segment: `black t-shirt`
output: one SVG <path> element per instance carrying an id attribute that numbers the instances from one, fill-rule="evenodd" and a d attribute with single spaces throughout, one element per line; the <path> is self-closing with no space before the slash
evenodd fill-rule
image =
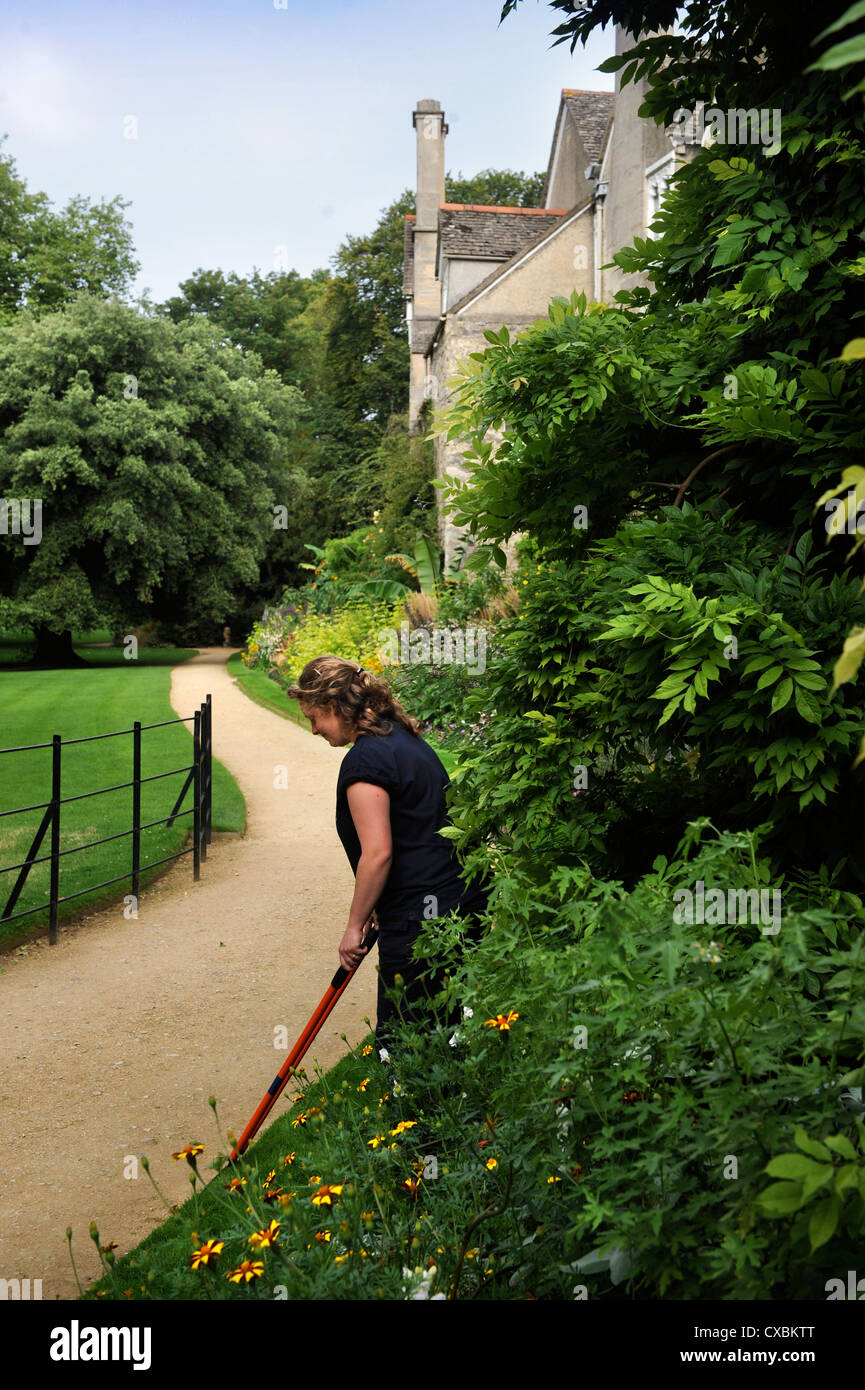
<path id="1" fill-rule="evenodd" d="M 382 930 L 403 927 L 408 920 L 443 915 L 477 897 L 484 890 L 478 879 L 467 884 L 460 876 L 460 866 L 451 841 L 435 833 L 448 823 L 445 794 L 450 778 L 432 747 L 396 721 L 382 721 L 382 727 L 391 729 L 384 735 L 360 734 L 342 762 L 337 785 L 336 829 L 355 875 L 362 850 L 348 804 L 347 788 L 355 782 L 367 782 L 384 788 L 389 795 L 393 862 L 376 908 Z"/>

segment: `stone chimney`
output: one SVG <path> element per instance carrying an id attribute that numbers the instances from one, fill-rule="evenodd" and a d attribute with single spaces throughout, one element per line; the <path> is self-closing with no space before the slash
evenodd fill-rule
<path id="1" fill-rule="evenodd" d="M 412 356 L 412 398 L 410 412 L 414 422 L 423 399 L 424 361 L 440 319 L 442 302 L 440 281 L 436 278 L 436 260 L 439 207 L 445 197 L 444 138 L 448 130 L 439 101 L 431 99 L 421 99 L 412 115 L 417 138 L 417 172 L 416 221 L 414 225 L 414 268 L 410 344 Z"/>

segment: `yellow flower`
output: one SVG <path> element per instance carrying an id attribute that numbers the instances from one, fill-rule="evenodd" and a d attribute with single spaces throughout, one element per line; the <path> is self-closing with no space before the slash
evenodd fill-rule
<path id="1" fill-rule="evenodd" d="M 278 1197 L 279 1204 L 285 1209 L 289 1208 L 292 1198 L 296 1197 L 297 1193 L 295 1191 L 287 1194 L 284 1193 Z"/>
<path id="2" fill-rule="evenodd" d="M 247 1181 L 246 1177 L 239 1178 L 235 1176 L 228 1185 L 224 1185 L 227 1191 L 231 1193 L 238 1192 L 241 1190 L 243 1185 L 246 1185 Z"/>
<path id="3" fill-rule="evenodd" d="M 494 1169 L 498 1165 L 498 1161 L 495 1157 L 491 1157 L 486 1160 L 485 1167 L 490 1170 Z"/>
<path id="4" fill-rule="evenodd" d="M 301 1125 L 305 1124 L 307 1120 L 307 1112 L 304 1111 L 294 1119 L 292 1121 L 292 1127 L 296 1128 Z"/>
<path id="5" fill-rule="evenodd" d="M 323 1242 L 329 1242 L 331 1239 L 332 1233 L 328 1230 L 321 1232 L 316 1232 L 315 1236 L 316 1240 Z"/>
<path id="6" fill-rule="evenodd" d="M 322 1180 L 320 1175 L 312 1175 L 308 1180 L 310 1184 L 320 1184 Z"/>
<path id="7" fill-rule="evenodd" d="M 371 1054 L 373 1050 L 372 1045 L 366 1044 L 362 1050 L 362 1055 L 367 1056 Z"/>
<path id="8" fill-rule="evenodd" d="M 370 1079 L 371 1078 L 367 1077 L 357 1086 L 356 1090 L 359 1092 L 365 1092 Z"/>
<path id="9" fill-rule="evenodd" d="M 551 1184 L 562 1181 L 561 1177 L 557 1175 L 552 1175 L 547 1178 L 547 1184 Z"/>
<path id="10" fill-rule="evenodd" d="M 262 1186 L 266 1188 L 272 1182 L 276 1175 L 276 1170 L 271 1170 L 263 1181 Z"/>
<path id="11" fill-rule="evenodd" d="M 419 1123 L 415 1121 L 400 1121 L 395 1128 L 388 1132 L 393 1136 L 399 1135 Z"/>
<path id="12" fill-rule="evenodd" d="M 284 1161 L 284 1166 L 288 1166 L 292 1164 L 296 1157 L 296 1153 L 293 1151 L 285 1156 Z"/>
<path id="13" fill-rule="evenodd" d="M 344 1184 L 334 1185 L 323 1184 L 311 1197 L 312 1203 L 319 1206 L 332 1206 L 334 1198 L 339 1196 L 343 1189 Z"/>
<path id="14" fill-rule="evenodd" d="M 492 1027 L 502 1031 L 509 1031 L 512 1025 L 520 1016 L 518 1012 L 511 1010 L 506 1015 L 498 1014 L 493 1018 L 485 1020 L 484 1026 Z"/>
<path id="15" fill-rule="evenodd" d="M 176 1161 L 185 1158 L 192 1168 L 195 1166 L 195 1159 L 198 1154 L 202 1153 L 204 1149 L 204 1145 L 200 1144 L 188 1144 L 178 1152 L 172 1154 L 172 1158 Z"/>
<path id="16" fill-rule="evenodd" d="M 194 1252 L 190 1259 L 190 1266 L 194 1270 L 202 1266 L 206 1266 L 219 1255 L 224 1247 L 224 1241 L 218 1241 L 214 1239 L 210 1239 Z"/>
<path id="17" fill-rule="evenodd" d="M 226 1273 L 226 1278 L 233 1282 L 238 1283 L 242 1281 L 249 1283 L 252 1279 L 262 1277 L 264 1272 L 263 1262 L 245 1260 L 236 1269 Z"/>
<path id="18" fill-rule="evenodd" d="M 280 1227 L 280 1223 L 273 1219 L 270 1223 L 269 1227 L 254 1233 L 249 1237 L 249 1242 L 255 1249 L 259 1249 L 272 1247 L 276 1244 L 276 1240 Z"/>
<path id="19" fill-rule="evenodd" d="M 382 1134 L 376 1134 L 371 1140 L 367 1141 L 368 1145 L 375 1149 L 381 1144 L 385 1142 L 385 1136 Z"/>

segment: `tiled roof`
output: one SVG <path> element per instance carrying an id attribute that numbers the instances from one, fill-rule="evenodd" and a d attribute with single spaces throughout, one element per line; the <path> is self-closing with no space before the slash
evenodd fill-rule
<path id="1" fill-rule="evenodd" d="M 441 252 L 444 256 L 505 260 L 526 249 L 556 225 L 565 214 L 564 210 L 535 209 L 449 204 L 441 204 L 439 212 L 439 235 Z"/>
<path id="2" fill-rule="evenodd" d="M 486 277 L 469 291 L 458 301 L 448 307 L 448 315 L 456 313 L 493 284 L 519 263 L 525 252 L 529 250 L 532 245 L 539 245 L 551 236 L 561 223 L 561 219 L 572 214 L 556 213 L 554 217 L 554 223 L 532 242 L 518 251 L 503 264 L 497 264 Z"/>
<path id="3" fill-rule="evenodd" d="M 414 267 L 413 244 L 414 223 L 416 222 L 416 215 L 406 213 L 404 224 L 404 256 L 403 279 L 403 296 L 413 296 L 413 275 Z"/>
<path id="4" fill-rule="evenodd" d="M 614 92 L 587 91 L 578 89 L 563 89 L 562 96 L 569 113 L 575 122 L 587 154 L 591 161 L 600 162 L 603 152 L 605 138 L 613 111 L 614 99 Z"/>

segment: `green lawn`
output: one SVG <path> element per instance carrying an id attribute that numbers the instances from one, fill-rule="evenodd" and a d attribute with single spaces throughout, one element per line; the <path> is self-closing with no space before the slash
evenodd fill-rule
<path id="1" fill-rule="evenodd" d="M 288 699 L 281 687 L 259 667 L 250 669 L 241 662 L 241 653 L 235 653 L 228 661 L 229 672 L 237 681 L 240 689 L 256 702 L 299 724 L 304 729 L 309 730 L 309 723 L 302 715 L 296 701 Z M 439 746 L 427 736 L 426 740 L 434 749 L 451 777 L 459 763 L 458 755 Z"/>
<path id="2" fill-rule="evenodd" d="M 51 737 L 58 733 L 64 740 L 130 729 L 135 719 L 146 725 L 178 718 L 169 702 L 170 668 L 194 654 L 188 649 L 141 649 L 136 663 L 124 661 L 121 649 L 100 649 L 94 670 L 9 670 L 0 675 L 0 748 L 47 744 L 26 752 L 0 754 L 0 811 L 47 802 L 51 786 Z M 61 793 L 65 797 L 130 781 L 132 773 L 132 738 L 131 734 L 63 747 Z M 128 788 L 61 806 L 61 851 L 123 831 L 131 827 L 132 789 Z M 70 895 L 125 873 L 131 867 L 131 835 L 62 856 L 60 862 L 60 896 Z M 142 776 L 148 776 L 192 763 L 191 722 L 145 731 L 142 736 Z M 212 829 L 241 832 L 245 824 L 245 803 L 234 778 L 214 759 Z M 0 870 L 23 861 L 43 814 L 41 809 L 0 817 Z M 147 865 L 182 848 L 192 825 L 191 813 L 179 818 L 170 829 L 161 825 L 141 831 L 141 863 Z M 141 791 L 142 824 L 169 814 L 185 778 L 182 774 L 143 784 Z M 120 900 L 131 891 L 131 882 L 119 881 L 60 904 L 60 922 L 96 905 Z M 12 912 L 41 907 L 49 896 L 50 864 L 35 864 Z M 46 926 L 47 909 L 0 925 L 0 942 Z M 18 874 L 0 871 L 0 913 Z M 164 869 L 163 865 L 141 875 L 142 888 Z M 39 849 L 40 856 L 49 852 L 48 834 Z M 191 787 L 183 807 L 191 806 Z"/>

